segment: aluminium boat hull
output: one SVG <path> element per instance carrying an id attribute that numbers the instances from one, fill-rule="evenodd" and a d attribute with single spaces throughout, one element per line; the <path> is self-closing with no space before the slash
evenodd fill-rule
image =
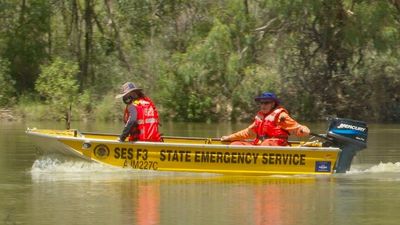
<path id="1" fill-rule="evenodd" d="M 88 133 L 81 133 L 75 130 L 67 130 L 63 131 L 51 130 L 28 129 L 27 134 L 31 136 L 35 144 L 44 153 L 59 153 L 122 168 L 146 170 L 165 171 L 204 172 L 226 174 L 262 175 L 281 174 L 333 174 L 341 149 L 334 147 L 301 147 L 298 143 L 289 147 L 272 146 L 239 146 L 229 145 L 213 139 L 205 138 L 164 137 L 163 142 L 117 142 L 117 135 L 112 135 Z"/>

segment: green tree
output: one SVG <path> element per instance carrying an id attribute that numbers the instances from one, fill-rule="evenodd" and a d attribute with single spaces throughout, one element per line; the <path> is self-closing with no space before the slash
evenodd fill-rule
<path id="1" fill-rule="evenodd" d="M 9 71 L 9 62 L 1 58 L 0 59 L 0 106 L 8 106 L 13 103 L 15 103 L 15 90 L 14 88 L 15 82 L 11 77 Z"/>
<path id="2" fill-rule="evenodd" d="M 129 80 L 144 88 L 155 101 L 164 117 L 188 121 L 227 120 L 238 120 L 249 119 L 257 108 L 252 98 L 264 91 L 275 91 L 295 118 L 311 120 L 321 119 L 328 115 L 383 121 L 399 121 L 398 59 L 400 46 L 400 3 L 390 0 L 340 0 L 336 1 L 324 0 L 319 1 L 309 0 L 284 1 L 262 0 L 203 0 L 151 0 L 147 1 L 111 0 L 100 1 L 86 0 L 62 0 L 56 1 L 34 0 L 0 1 L 0 56 L 2 60 L 0 72 L 0 87 L 4 87 L 0 92 L 2 105 L 13 103 L 11 96 L 15 95 L 21 103 L 32 102 L 39 105 L 43 102 L 49 103 L 53 91 L 57 94 L 58 90 L 47 90 L 47 94 L 34 92 L 35 84 L 45 82 L 37 76 L 43 72 L 39 68 L 48 68 L 61 58 L 64 63 L 78 65 L 74 79 L 78 88 L 77 103 L 84 114 L 111 120 L 118 112 L 108 113 L 104 106 L 114 109 L 112 99 L 122 83 Z"/>
<path id="3" fill-rule="evenodd" d="M 78 94 L 78 86 L 76 77 L 79 71 L 76 63 L 58 58 L 56 58 L 52 63 L 46 66 L 41 66 L 41 72 L 36 82 L 35 88 L 38 92 L 52 108 L 51 112 L 55 118 L 62 119 L 63 117 L 68 111 L 70 105 L 76 102 Z"/>
<path id="4" fill-rule="evenodd" d="M 365 68 L 370 61 L 365 60 L 371 53 L 377 57 L 384 57 L 387 51 L 394 53 L 398 51 L 398 44 L 394 40 L 399 36 L 398 29 L 393 27 L 399 22 L 395 20 L 397 13 L 388 1 L 315 1 L 304 0 L 293 2 L 277 2 L 265 1 L 277 14 L 277 18 L 282 28 L 278 32 L 282 34 L 278 45 L 280 62 L 278 66 L 283 79 L 282 88 L 291 91 L 283 93 L 283 97 L 303 119 L 311 119 L 322 118 L 328 115 L 334 115 L 362 119 L 366 117 L 372 118 L 373 114 L 361 116 L 357 108 L 362 111 L 366 108 L 362 103 L 368 101 L 368 96 L 364 90 L 365 85 L 361 85 L 365 76 L 359 74 L 361 68 Z M 367 71 L 363 70 L 366 76 L 373 76 Z M 388 46 L 395 47 L 390 50 Z"/>
<path id="5" fill-rule="evenodd" d="M 19 94 L 25 92 L 33 90 L 35 81 L 39 73 L 40 64 L 46 61 L 49 57 L 48 51 L 51 11 L 50 1 L 42 0 L 31 1 L 23 0 L 21 1 L 11 1 L 7 4 L 3 3 L 6 8 L 5 18 L 2 17 L 1 19 L 7 27 L 5 34 L 5 50 L 0 54 L 10 62 L 10 73 L 12 77 L 16 82 L 15 88 Z M 12 17 L 7 17 L 8 15 Z"/>
<path id="6" fill-rule="evenodd" d="M 234 74 L 227 75 L 228 63 L 231 58 L 232 44 L 228 26 L 224 25 L 220 21 L 216 20 L 213 27 L 206 38 L 202 41 L 195 44 L 188 48 L 188 52 L 183 54 L 177 53 L 175 57 L 177 67 L 175 68 L 173 80 L 175 81 L 170 88 L 170 95 L 166 98 L 180 101 L 167 101 L 168 106 L 175 112 L 178 119 L 200 121 L 217 119 L 225 110 L 216 105 L 223 100 L 232 89 L 228 82 L 228 79 L 235 79 Z M 177 85 L 181 88 L 176 89 Z"/>

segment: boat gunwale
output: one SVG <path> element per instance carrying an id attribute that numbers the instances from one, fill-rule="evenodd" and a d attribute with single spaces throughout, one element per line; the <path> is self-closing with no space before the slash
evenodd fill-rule
<path id="1" fill-rule="evenodd" d="M 28 129 L 26 132 L 27 134 L 50 138 L 60 140 L 73 140 L 87 142 L 94 142 L 115 144 L 130 145 L 161 146 L 180 147 L 203 148 L 223 149 L 228 150 L 229 149 L 235 150 L 239 149 L 244 150 L 255 150 L 268 151 L 273 150 L 284 151 L 290 150 L 315 151 L 338 152 L 343 151 L 337 147 L 299 147 L 277 146 L 248 146 L 232 145 L 210 144 L 201 144 L 179 143 L 152 142 L 139 141 L 135 142 L 120 142 L 116 140 L 109 140 L 93 138 L 78 137 L 57 135 L 53 135 L 36 132 Z M 94 132 L 90 134 L 95 134 Z M 204 138 L 205 140 L 208 138 Z"/>

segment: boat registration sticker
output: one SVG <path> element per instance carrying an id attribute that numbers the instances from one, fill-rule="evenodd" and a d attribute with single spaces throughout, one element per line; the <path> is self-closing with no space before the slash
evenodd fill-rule
<path id="1" fill-rule="evenodd" d="M 331 162 L 329 161 L 316 161 L 315 167 L 315 171 L 318 172 L 331 172 Z"/>

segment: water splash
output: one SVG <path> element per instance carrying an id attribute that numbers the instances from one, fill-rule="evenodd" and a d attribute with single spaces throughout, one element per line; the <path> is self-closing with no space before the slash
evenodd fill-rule
<path id="1" fill-rule="evenodd" d="M 116 167 L 94 162 L 68 157 L 61 155 L 55 154 L 53 155 L 45 155 L 35 160 L 29 172 L 33 180 L 37 182 L 48 181 L 77 180 L 108 181 L 142 179 L 155 179 L 173 177 L 177 178 L 182 177 L 204 177 L 217 176 L 209 173 L 193 173 L 171 172 L 129 169 Z"/>
<path id="2" fill-rule="evenodd" d="M 400 173 L 400 162 L 394 162 L 396 163 L 389 162 L 385 163 L 381 162 L 377 165 L 373 165 L 368 168 L 363 168 L 352 167 L 350 171 L 346 172 L 349 174 L 369 173 Z"/>
<path id="3" fill-rule="evenodd" d="M 142 180 L 157 179 L 176 179 L 193 177 L 191 178 L 208 178 L 221 175 L 217 174 L 203 173 L 168 172 L 164 171 L 152 171 L 128 169 L 120 168 L 98 163 L 68 157 L 59 155 L 46 155 L 35 160 L 29 172 L 34 182 L 41 182 L 71 180 L 111 181 L 122 180 L 133 180 L 138 179 Z M 345 174 L 337 174 L 338 177 L 344 177 L 382 179 L 398 179 L 398 173 L 400 173 L 400 162 L 391 163 L 393 162 L 384 163 L 382 162 L 375 165 L 356 165 L 352 166 L 352 169 Z M 287 177 L 292 178 L 297 176 L 281 175 L 270 176 L 270 177 L 285 178 Z M 304 176 L 300 175 L 298 176 L 302 178 Z"/>
<path id="4" fill-rule="evenodd" d="M 101 164 L 87 161 L 79 160 L 74 159 L 63 156 L 57 155 L 46 155 L 35 160 L 33 164 L 31 169 L 31 173 L 83 173 L 106 172 L 114 172 L 123 169 L 116 168 Z"/>

